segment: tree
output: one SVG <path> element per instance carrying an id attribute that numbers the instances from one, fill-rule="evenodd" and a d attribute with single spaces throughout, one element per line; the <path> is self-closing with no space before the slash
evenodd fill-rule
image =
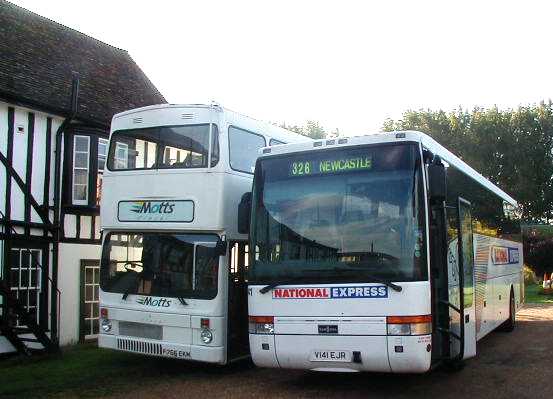
<path id="1" fill-rule="evenodd" d="M 401 130 L 419 130 L 430 135 L 516 199 L 520 205 L 523 219 L 532 226 L 523 230 L 524 259 L 539 276 L 553 272 L 553 230 L 542 225 L 553 221 L 553 106 L 550 102 L 537 105 L 522 106 L 517 109 L 499 110 L 496 106 L 488 109 L 477 107 L 471 112 L 461 109 L 449 112 L 428 110 L 410 111 L 405 112 L 400 120 L 385 120 L 383 127 L 384 131 Z"/>
<path id="2" fill-rule="evenodd" d="M 322 139 L 326 138 L 328 134 L 326 132 L 324 128 L 316 121 L 308 120 L 304 126 L 291 125 L 287 125 L 284 123 L 279 126 L 281 127 L 299 134 L 309 137 L 313 139 Z M 338 132 L 337 128 L 334 132 Z"/>
<path id="3" fill-rule="evenodd" d="M 426 110 L 406 111 L 398 121 L 387 119 L 383 126 L 384 131 L 401 130 L 419 130 L 430 135 L 516 199 L 520 205 L 524 220 L 545 223 L 552 221 L 553 212 L 553 106 L 551 102 L 504 110 L 493 107 L 488 109 L 477 107 L 470 112 L 460 108 L 451 112 Z"/>

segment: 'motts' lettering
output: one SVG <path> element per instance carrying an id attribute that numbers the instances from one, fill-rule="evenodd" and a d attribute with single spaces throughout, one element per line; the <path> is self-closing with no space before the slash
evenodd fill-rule
<path id="1" fill-rule="evenodd" d="M 160 307 L 169 307 L 171 304 L 171 300 L 165 299 L 167 298 L 162 298 L 156 299 L 152 297 L 142 297 L 137 299 L 137 303 L 138 303 L 145 306 Z"/>
<path id="2" fill-rule="evenodd" d="M 174 208 L 175 204 L 171 204 L 170 202 L 166 201 L 156 204 L 152 205 L 152 202 L 148 201 L 143 202 L 138 202 L 133 205 L 131 211 L 136 213 L 145 214 L 169 214 L 173 213 Z"/>

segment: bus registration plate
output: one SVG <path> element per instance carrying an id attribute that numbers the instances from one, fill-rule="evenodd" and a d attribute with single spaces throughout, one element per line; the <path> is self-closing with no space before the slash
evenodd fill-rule
<path id="1" fill-rule="evenodd" d="M 344 351 L 322 350 L 315 350 L 311 352 L 310 361 L 317 362 L 352 362 L 352 351 Z"/>

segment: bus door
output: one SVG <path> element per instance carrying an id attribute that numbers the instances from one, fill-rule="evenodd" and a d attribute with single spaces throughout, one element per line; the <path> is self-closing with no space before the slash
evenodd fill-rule
<path id="1" fill-rule="evenodd" d="M 247 243 L 243 241 L 231 241 L 228 259 L 229 276 L 228 285 L 228 331 L 227 335 L 228 343 L 228 361 L 234 360 L 249 356 L 248 314 L 247 279 L 246 280 L 247 266 Z"/>
<path id="2" fill-rule="evenodd" d="M 455 207 L 447 206 L 447 213 L 448 224 L 447 233 L 447 258 L 449 317 L 450 345 L 450 358 L 460 360 L 476 356 L 476 332 L 474 296 L 474 259 L 472 222 L 470 206 L 470 202 L 459 197 Z"/>

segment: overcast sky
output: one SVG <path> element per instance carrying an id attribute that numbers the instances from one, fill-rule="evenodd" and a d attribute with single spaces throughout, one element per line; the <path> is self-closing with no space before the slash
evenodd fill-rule
<path id="1" fill-rule="evenodd" d="M 328 130 L 339 128 L 343 134 L 354 135 L 379 130 L 386 117 L 399 118 L 405 109 L 429 108 L 450 110 L 459 106 L 471 109 L 474 105 L 511 107 L 553 98 L 553 53 L 551 24 L 553 2 L 507 1 L 310 1 L 176 1 L 100 0 L 84 2 L 71 0 L 11 0 L 16 4 L 127 51 L 171 103 L 196 103 L 214 100 L 229 108 L 263 120 L 302 124 L 308 119 L 317 120 Z"/>

